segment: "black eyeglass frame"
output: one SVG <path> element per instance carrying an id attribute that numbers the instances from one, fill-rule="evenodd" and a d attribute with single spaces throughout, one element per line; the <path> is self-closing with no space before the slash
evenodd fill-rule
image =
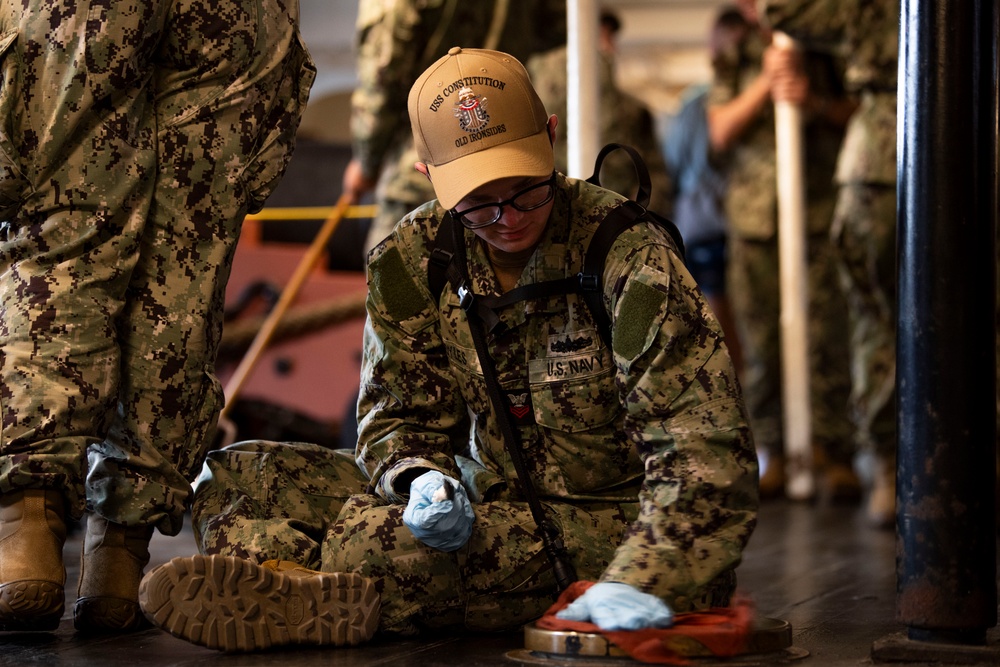
<path id="1" fill-rule="evenodd" d="M 550 177 L 546 180 L 532 185 L 516 193 L 506 200 L 477 205 L 459 212 L 456 208 L 451 209 L 452 216 L 460 221 L 463 226 L 471 230 L 483 228 L 496 223 L 502 216 L 504 207 L 509 205 L 517 210 L 525 212 L 537 209 L 549 203 L 554 198 L 556 178 L 556 171 L 553 171 Z M 516 200 L 532 190 L 547 186 L 551 189 L 548 196 L 541 201 L 528 207 L 517 205 Z M 480 223 L 473 223 L 466 220 L 465 216 L 474 211 L 485 209 L 496 206 L 497 214 L 492 220 Z"/>

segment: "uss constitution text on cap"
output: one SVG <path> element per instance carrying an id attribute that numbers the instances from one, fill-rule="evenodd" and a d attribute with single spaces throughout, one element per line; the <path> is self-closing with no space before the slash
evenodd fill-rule
<path id="1" fill-rule="evenodd" d="M 454 47 L 423 73 L 411 88 L 408 99 L 408 110 L 419 160 L 427 164 L 433 187 L 441 205 L 447 209 L 453 208 L 463 197 L 485 183 L 512 176 L 550 176 L 554 167 L 554 156 L 547 129 L 547 115 L 523 65 L 511 55 L 497 51 Z"/>

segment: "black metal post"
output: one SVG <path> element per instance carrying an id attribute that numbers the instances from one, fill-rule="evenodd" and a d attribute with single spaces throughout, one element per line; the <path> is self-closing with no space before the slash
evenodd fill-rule
<path id="1" fill-rule="evenodd" d="M 898 135 L 898 249 L 899 253 L 897 379 L 898 462 L 897 467 L 897 618 L 905 624 L 910 641 L 984 645 L 987 630 L 997 624 L 996 549 L 996 368 L 997 75 L 996 68 L 997 2 L 990 0 L 903 0 L 901 4 Z"/>

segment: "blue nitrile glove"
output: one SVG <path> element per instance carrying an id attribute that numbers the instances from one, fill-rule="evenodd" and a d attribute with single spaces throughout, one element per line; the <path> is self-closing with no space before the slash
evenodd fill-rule
<path id="1" fill-rule="evenodd" d="M 462 547 L 470 537 L 475 516 L 466 492 L 459 482 L 436 471 L 429 471 L 419 476 L 410 483 L 410 499 L 403 514 L 403 522 L 417 539 L 429 546 L 444 551 L 453 551 Z M 446 498 L 444 493 L 440 491 L 443 484 L 449 484 L 452 488 L 451 498 Z"/>
<path id="2" fill-rule="evenodd" d="M 661 599 L 653 595 L 642 592 L 627 584 L 614 582 L 595 583 L 582 595 L 565 608 L 556 613 L 556 617 L 563 620 L 590 622 L 607 631 L 620 630 L 637 630 L 649 628 L 665 628 L 673 625 L 673 612 Z"/>

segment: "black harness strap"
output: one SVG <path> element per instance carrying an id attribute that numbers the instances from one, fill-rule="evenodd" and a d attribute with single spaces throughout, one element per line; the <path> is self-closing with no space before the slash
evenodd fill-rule
<path id="1" fill-rule="evenodd" d="M 601 286 L 606 257 L 611 246 L 620 233 L 643 219 L 645 209 L 636 203 L 627 200 L 612 210 L 600 224 L 588 246 L 582 271 L 574 276 L 520 286 L 499 296 L 474 295 L 464 271 L 465 263 L 464 240 L 454 238 L 461 235 L 461 229 L 447 213 L 443 219 L 437 235 L 436 245 L 429 258 L 428 281 L 434 296 L 439 298 L 445 283 L 450 283 L 459 297 L 461 307 L 468 312 L 474 312 L 485 324 L 488 332 L 494 333 L 500 321 L 497 313 L 506 307 L 522 301 L 540 299 L 572 293 L 580 293 L 585 300 L 606 345 L 611 345 L 611 321 L 604 304 Z"/>
<path id="2" fill-rule="evenodd" d="M 480 314 L 483 310 L 487 310 L 496 317 L 495 313 L 487 308 L 477 307 L 483 297 L 477 296 L 468 289 L 466 279 L 456 267 L 465 267 L 467 262 L 461 229 L 452 222 L 454 255 L 446 273 L 452 285 L 458 292 L 462 305 L 465 310 L 490 399 L 518 479 L 518 484 L 527 502 L 533 518 L 539 529 L 544 547 L 552 565 L 555 578 L 560 590 L 564 590 L 577 579 L 575 570 L 570 560 L 559 529 L 546 515 L 530 476 L 520 437 L 511 420 L 496 373 L 495 364 L 487 348 L 486 334 L 488 323 Z"/>
<path id="3" fill-rule="evenodd" d="M 581 274 L 581 285 L 586 284 L 586 288 L 582 290 L 582 295 L 586 302 L 600 334 L 606 345 L 611 346 L 611 319 L 603 301 L 603 291 L 601 287 L 607 255 L 613 243 L 624 230 L 639 222 L 646 211 L 642 206 L 635 202 L 628 200 L 612 210 L 599 226 L 589 244 L 585 256 L 583 270 Z"/>
<path id="4" fill-rule="evenodd" d="M 670 233 L 683 257 L 683 245 L 679 232 L 670 220 L 646 210 L 651 192 L 651 182 L 644 162 L 633 148 L 620 144 L 607 144 L 599 154 L 593 175 L 587 181 L 598 185 L 601 166 L 608 153 L 621 148 L 632 157 L 639 183 L 636 200 L 627 200 L 616 207 L 601 221 L 587 248 L 582 271 L 575 276 L 518 287 L 498 297 L 474 294 L 469 283 L 463 228 L 453 220 L 450 212 L 443 217 L 429 258 L 428 281 L 432 294 L 439 299 L 446 283 L 450 283 L 465 310 L 490 399 L 518 479 L 518 483 L 538 527 L 558 585 L 563 590 L 577 579 L 557 525 L 546 516 L 530 476 L 519 433 L 514 426 L 496 374 L 495 363 L 488 351 L 487 334 L 499 332 L 499 310 L 524 300 L 545 298 L 579 292 L 585 300 L 605 344 L 611 346 L 611 320 L 603 301 L 602 281 L 607 254 L 620 233 L 641 221 L 648 221 L 663 227 Z"/>
<path id="5" fill-rule="evenodd" d="M 650 176 L 644 161 L 638 151 L 629 145 L 611 142 L 603 147 L 596 158 L 594 173 L 586 179 L 589 183 L 600 186 L 600 174 L 603 163 L 606 157 L 616 150 L 623 150 L 631 157 L 638 181 L 638 192 L 633 200 L 645 209 L 649 203 L 652 189 Z"/>

